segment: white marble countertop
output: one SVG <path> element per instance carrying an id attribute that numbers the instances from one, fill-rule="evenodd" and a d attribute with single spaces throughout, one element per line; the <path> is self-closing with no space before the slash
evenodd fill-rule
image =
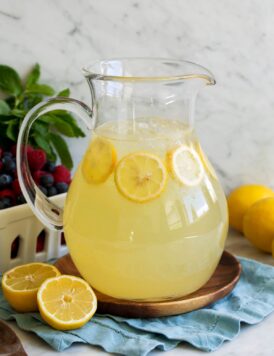
<path id="1" fill-rule="evenodd" d="M 240 335 L 230 342 L 226 342 L 221 348 L 212 353 L 217 356 L 258 356 L 270 356 L 274 355 L 274 341 L 273 337 L 274 323 L 274 313 L 259 324 L 254 326 L 246 326 L 241 330 Z M 107 353 L 96 347 L 84 345 L 76 344 L 63 352 L 55 352 L 44 342 L 35 335 L 23 331 L 18 328 L 14 322 L 9 322 L 9 324 L 15 331 L 21 340 L 26 351 L 31 356 L 47 356 L 68 355 L 70 354 L 75 356 L 87 354 L 92 356 L 107 355 Z M 226 249 L 234 254 L 255 259 L 264 263 L 274 265 L 274 259 L 269 255 L 262 253 L 251 246 L 247 240 L 231 230 L 227 242 Z M 181 344 L 175 349 L 166 353 L 160 352 L 153 352 L 150 356 L 178 356 L 183 354 L 192 356 L 205 355 L 205 353 L 194 348 L 186 344 Z"/>

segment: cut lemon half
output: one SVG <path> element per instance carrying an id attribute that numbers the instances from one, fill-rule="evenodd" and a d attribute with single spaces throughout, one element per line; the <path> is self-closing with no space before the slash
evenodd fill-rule
<path id="1" fill-rule="evenodd" d="M 95 294 L 87 282 L 80 278 L 68 275 L 61 275 L 61 276 L 49 279 L 44 282 L 40 288 L 37 295 L 39 310 L 42 317 L 49 325 L 58 330 L 69 330 L 81 327 L 89 321 L 94 314 L 97 308 L 97 299 Z"/>
<path id="2" fill-rule="evenodd" d="M 172 150 L 167 153 L 167 166 L 172 176 L 182 184 L 189 186 L 194 186 L 200 183 L 203 177 L 204 173 L 204 169 L 202 163 L 198 154 L 194 149 L 189 147 L 185 145 L 182 145 Z"/>
<path id="3" fill-rule="evenodd" d="M 126 156 L 119 162 L 115 172 L 115 182 L 118 189 L 123 196 L 133 201 L 142 203 L 147 202 L 156 198 L 161 194 L 164 189 L 167 177 L 166 169 L 160 158 L 152 154 L 144 152 L 136 152 L 138 153 L 133 153 Z"/>
<path id="4" fill-rule="evenodd" d="M 60 275 L 60 273 L 57 268 L 52 265 L 47 264 L 43 263 L 31 263 L 16 267 L 4 273 L 2 280 L 2 285 L 3 293 L 5 297 L 11 306 L 16 310 L 20 312 L 30 312 L 38 310 L 37 299 L 37 294 L 38 290 L 41 285 L 46 279 Z"/>
<path id="5" fill-rule="evenodd" d="M 103 138 L 96 138 L 91 143 L 84 157 L 82 168 L 83 175 L 88 183 L 101 183 L 107 180 L 107 179 L 113 171 L 116 163 L 117 154 L 115 149 L 113 145 L 107 140 Z"/>

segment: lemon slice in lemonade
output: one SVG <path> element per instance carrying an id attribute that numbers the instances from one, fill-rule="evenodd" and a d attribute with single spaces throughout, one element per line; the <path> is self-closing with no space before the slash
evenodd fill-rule
<path id="1" fill-rule="evenodd" d="M 210 162 L 204 153 L 199 143 L 198 142 L 195 146 L 202 162 L 205 168 L 210 174 L 213 178 L 217 179 L 217 177 L 214 169 Z"/>
<path id="2" fill-rule="evenodd" d="M 57 268 L 52 265 L 47 264 L 43 263 L 30 263 L 23 265 L 14 268 L 4 273 L 2 280 L 2 285 L 3 293 L 5 297 L 11 306 L 16 310 L 22 312 L 29 312 L 38 310 L 37 299 L 37 293 L 40 286 L 46 279 L 61 275 Z"/>
<path id="3" fill-rule="evenodd" d="M 107 180 L 107 179 L 113 171 L 116 163 L 117 156 L 116 151 L 114 147 L 108 140 L 101 138 L 96 138 L 91 143 L 84 157 L 82 168 L 83 175 L 88 183 L 101 183 Z"/>
<path id="4" fill-rule="evenodd" d="M 204 169 L 200 158 L 198 154 L 194 149 L 189 147 L 185 145 L 180 145 L 180 146 L 172 150 L 167 153 L 167 165 L 169 170 L 174 178 L 178 180 L 181 183 L 187 186 L 194 186 L 200 183 L 204 175 Z"/>
<path id="5" fill-rule="evenodd" d="M 68 275 L 61 275 L 61 276 L 49 279 L 44 282 L 40 288 L 37 295 L 39 310 L 42 317 L 49 325 L 58 330 L 69 330 L 79 328 L 88 322 L 94 314 L 97 308 L 97 299 L 92 289 L 87 282 L 80 278 Z"/>
<path id="6" fill-rule="evenodd" d="M 160 158 L 152 154 L 144 152 L 136 152 L 138 153 L 133 153 L 126 156 L 119 162 L 115 172 L 115 180 L 118 190 L 127 198 L 133 201 L 142 203 L 147 202 L 156 198 L 161 194 L 164 189 L 167 177 L 166 169 Z"/>

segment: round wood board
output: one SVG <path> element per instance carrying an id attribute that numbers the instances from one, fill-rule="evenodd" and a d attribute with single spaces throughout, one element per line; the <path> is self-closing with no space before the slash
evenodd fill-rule
<path id="1" fill-rule="evenodd" d="M 232 291 L 239 279 L 241 271 L 241 265 L 233 255 L 225 250 L 213 275 L 205 285 L 195 292 L 186 296 L 181 298 L 158 302 L 139 302 L 116 299 L 103 294 L 95 290 L 98 301 L 98 307 L 97 312 L 103 314 L 110 314 L 119 316 L 136 318 L 153 317 L 157 317 L 181 314 L 201 308 L 214 302 L 222 298 Z M 69 254 L 62 257 L 56 261 L 55 266 L 64 274 L 68 274 L 76 276 L 81 276 L 74 264 Z"/>

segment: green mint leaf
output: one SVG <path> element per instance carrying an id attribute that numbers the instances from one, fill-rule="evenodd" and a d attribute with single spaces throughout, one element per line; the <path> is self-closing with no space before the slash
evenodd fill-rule
<path id="1" fill-rule="evenodd" d="M 68 137 L 75 137 L 73 129 L 71 128 L 70 124 L 69 124 L 61 118 L 51 113 L 49 114 L 43 115 L 40 120 L 46 123 L 51 124 L 52 128 L 56 129 L 59 132 L 64 135 Z"/>
<path id="2" fill-rule="evenodd" d="M 56 96 L 61 97 L 69 97 L 70 95 L 70 89 L 68 88 L 65 89 L 59 92 Z"/>
<path id="3" fill-rule="evenodd" d="M 9 114 L 11 110 L 9 106 L 6 102 L 7 101 L 1 100 L 0 101 L 0 115 L 7 115 Z"/>
<path id="4" fill-rule="evenodd" d="M 28 75 L 26 79 L 26 87 L 28 88 L 34 84 L 36 84 L 38 81 L 40 77 L 40 66 L 37 62 L 31 71 Z"/>
<path id="5" fill-rule="evenodd" d="M 17 72 L 12 68 L 6 65 L 0 65 L 0 88 L 3 92 L 17 96 L 18 95 L 22 92 L 23 88 L 22 89 L 22 84 L 19 76 Z"/>
<path id="6" fill-rule="evenodd" d="M 44 84 L 33 84 L 29 86 L 27 90 L 27 93 L 34 93 L 41 94 L 47 96 L 53 96 L 55 92 L 53 88 L 48 85 Z"/>
<path id="7" fill-rule="evenodd" d="M 37 146 L 45 151 L 47 155 L 51 155 L 52 151 L 51 146 L 50 146 L 48 138 L 45 136 L 41 135 L 37 132 L 36 131 L 33 135 L 33 138 Z"/>
<path id="8" fill-rule="evenodd" d="M 18 121 L 16 120 L 11 120 L 8 125 L 6 132 L 6 136 L 10 139 L 15 142 L 17 141 L 18 131 Z"/>
<path id="9" fill-rule="evenodd" d="M 13 109 L 11 112 L 12 115 L 17 117 L 20 118 L 24 118 L 26 114 L 26 111 L 25 110 L 17 109 Z"/>
<path id="10" fill-rule="evenodd" d="M 74 133 L 73 137 L 85 137 L 85 133 L 81 130 L 77 123 L 77 122 L 73 117 L 72 115 L 66 112 L 59 111 L 56 115 L 57 116 L 68 123 L 71 127 Z"/>
<path id="11" fill-rule="evenodd" d="M 51 133 L 50 136 L 51 141 L 61 160 L 62 164 L 66 166 L 68 169 L 72 169 L 73 165 L 73 163 L 67 144 L 63 138 L 57 134 Z"/>

